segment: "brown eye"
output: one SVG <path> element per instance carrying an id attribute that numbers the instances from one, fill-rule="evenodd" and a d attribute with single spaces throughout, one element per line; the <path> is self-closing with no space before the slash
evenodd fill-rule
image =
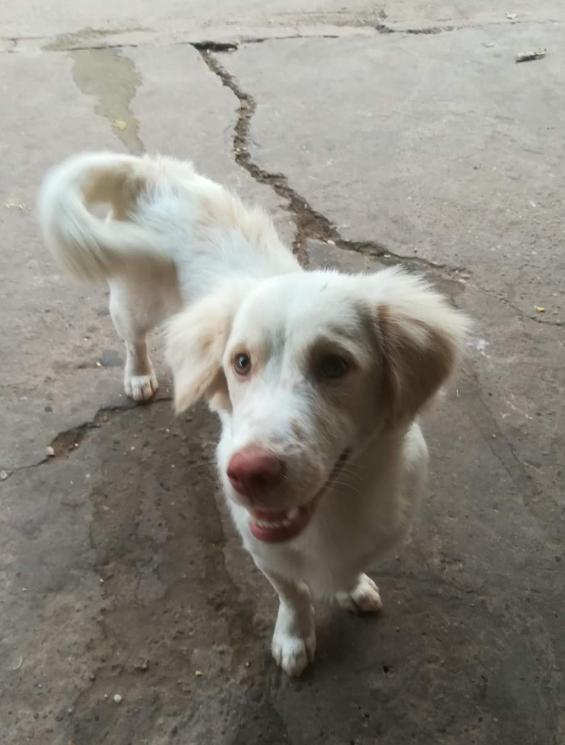
<path id="1" fill-rule="evenodd" d="M 250 356 L 244 353 L 240 353 L 235 356 L 233 365 L 235 371 L 239 376 L 244 376 L 250 373 L 251 367 L 251 361 Z"/>
<path id="2" fill-rule="evenodd" d="M 342 377 L 350 370 L 350 365 L 348 361 L 339 355 L 329 354 L 322 358 L 318 366 L 318 376 L 323 379 L 337 379 Z"/>

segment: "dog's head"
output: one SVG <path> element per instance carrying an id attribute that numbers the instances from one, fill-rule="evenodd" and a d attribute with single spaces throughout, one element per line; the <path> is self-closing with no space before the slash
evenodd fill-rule
<path id="1" fill-rule="evenodd" d="M 175 378 L 175 406 L 179 413 L 204 396 L 220 415 L 224 427 L 218 449 L 220 476 L 227 495 L 249 509 L 251 532 L 263 541 L 286 541 L 303 531 L 325 490 L 338 479 L 344 464 L 378 432 L 403 430 L 452 373 L 468 322 L 421 279 L 397 270 L 386 270 L 373 275 L 345 275 L 327 271 L 299 272 L 266 280 L 222 286 L 175 317 L 168 327 L 167 354 Z"/>

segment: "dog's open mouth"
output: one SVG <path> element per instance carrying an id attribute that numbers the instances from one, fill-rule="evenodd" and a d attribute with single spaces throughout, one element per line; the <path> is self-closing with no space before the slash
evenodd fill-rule
<path id="1" fill-rule="evenodd" d="M 350 449 L 346 449 L 336 462 L 327 480 L 311 501 L 306 504 L 283 511 L 276 511 L 254 510 L 250 516 L 250 530 L 254 537 L 265 542 L 281 542 L 289 540 L 300 534 L 308 524 L 317 507 L 319 501 L 325 491 L 329 488 L 340 472 L 350 455 Z"/>

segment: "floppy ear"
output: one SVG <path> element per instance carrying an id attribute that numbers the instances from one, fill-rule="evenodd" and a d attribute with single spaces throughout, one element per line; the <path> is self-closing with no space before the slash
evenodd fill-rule
<path id="1" fill-rule="evenodd" d="M 374 323 L 384 366 L 383 384 L 389 423 L 394 426 L 408 423 L 438 390 L 454 370 L 471 322 L 465 315 L 452 308 L 443 296 L 433 290 L 423 278 L 408 274 L 398 269 L 388 269 L 373 276 L 373 294 L 372 302 L 377 301 L 376 310 L 373 304 Z"/>
<path id="2" fill-rule="evenodd" d="M 176 413 L 181 413 L 202 398 L 207 398 L 212 409 L 224 409 L 230 406 L 227 384 L 222 367 L 222 358 L 231 329 L 233 318 L 248 286 L 240 284 L 237 288 L 225 286 L 197 301 L 187 309 L 175 315 L 168 323 L 166 329 L 166 359 L 172 369 L 174 380 L 174 404 Z"/>

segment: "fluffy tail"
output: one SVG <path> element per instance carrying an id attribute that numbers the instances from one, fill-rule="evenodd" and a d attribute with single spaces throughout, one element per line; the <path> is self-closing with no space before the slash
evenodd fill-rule
<path id="1" fill-rule="evenodd" d="M 138 157 L 108 153 L 87 153 L 70 158 L 49 173 L 41 189 L 39 204 L 40 222 L 45 242 L 59 264 L 72 275 L 80 279 L 99 281 L 121 273 L 134 263 L 170 264 L 170 259 L 157 233 L 135 222 L 135 209 L 137 198 L 151 187 L 151 162 Z M 105 220 L 94 215 L 87 207 L 98 203 L 109 203 L 112 207 L 112 215 L 118 219 Z"/>

